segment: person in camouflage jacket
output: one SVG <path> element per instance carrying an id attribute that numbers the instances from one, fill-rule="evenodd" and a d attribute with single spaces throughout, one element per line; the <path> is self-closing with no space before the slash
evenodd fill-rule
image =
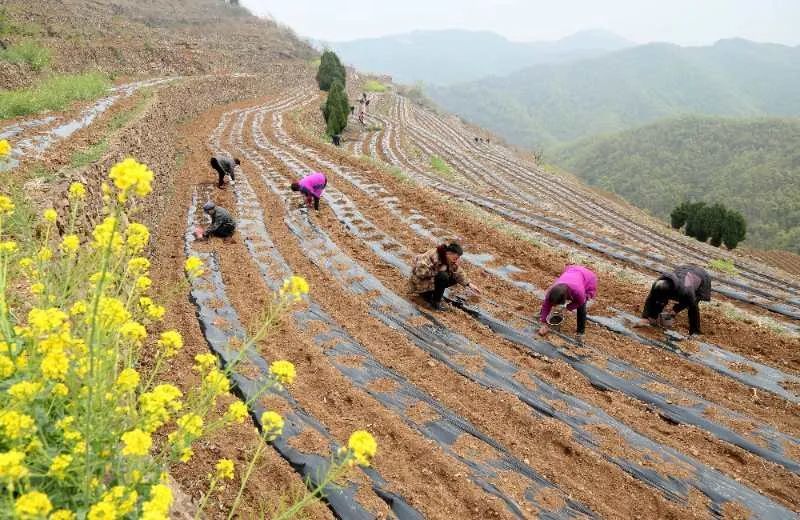
<path id="1" fill-rule="evenodd" d="M 421 296 L 429 303 L 434 310 L 442 310 L 441 303 L 446 288 L 458 284 L 469 288 L 478 293 L 479 289 L 469 282 L 459 265 L 459 261 L 463 253 L 462 247 L 456 242 L 448 244 L 442 244 L 415 257 L 412 264 L 412 271 L 408 284 L 409 293 Z"/>

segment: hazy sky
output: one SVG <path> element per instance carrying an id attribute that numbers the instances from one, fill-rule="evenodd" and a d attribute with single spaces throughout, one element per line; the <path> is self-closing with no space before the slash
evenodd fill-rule
<path id="1" fill-rule="evenodd" d="M 710 43 L 719 39 L 737 36 L 758 41 L 766 41 L 800 45 L 800 0 L 240 0 L 258 15 L 269 15 L 289 25 L 303 36 L 332 41 L 386 35 L 418 29 L 458 28 L 495 31 L 513 40 L 528 41 L 556 39 L 583 29 L 607 29 L 636 42 L 666 41 L 689 45 Z"/>

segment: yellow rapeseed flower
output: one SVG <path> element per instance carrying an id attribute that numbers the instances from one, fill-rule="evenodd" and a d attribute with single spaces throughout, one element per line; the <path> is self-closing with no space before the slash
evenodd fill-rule
<path id="1" fill-rule="evenodd" d="M 283 433 L 284 421 L 280 414 L 273 411 L 267 411 L 262 414 L 261 419 L 263 434 L 267 440 L 271 441 L 278 437 Z"/>
<path id="2" fill-rule="evenodd" d="M 140 254 L 148 244 L 150 235 L 147 227 L 139 223 L 134 222 L 129 224 L 126 233 L 127 236 L 126 241 L 126 245 L 130 254 Z"/>
<path id="3" fill-rule="evenodd" d="M 142 275 L 137 278 L 135 284 L 138 291 L 143 292 L 150 288 L 152 284 L 152 280 L 148 276 Z"/>
<path id="4" fill-rule="evenodd" d="M 36 256 L 41 262 L 46 262 L 52 259 L 53 253 L 51 249 L 47 247 L 43 247 L 37 252 Z"/>
<path id="5" fill-rule="evenodd" d="M 122 337 L 131 342 L 139 344 L 147 338 L 147 332 L 144 326 L 134 321 L 127 321 L 120 327 L 119 332 Z"/>
<path id="6" fill-rule="evenodd" d="M 73 458 L 71 455 L 61 454 L 54 457 L 48 470 L 48 474 L 58 479 L 62 479 L 66 476 L 66 471 L 69 467 L 72 462 Z"/>
<path id="7" fill-rule="evenodd" d="M 181 449 L 181 453 L 179 459 L 180 461 L 185 463 L 189 461 L 194 455 L 193 449 L 189 447 L 188 447 Z"/>
<path id="8" fill-rule="evenodd" d="M 128 261 L 128 269 L 132 274 L 137 275 L 142 275 L 146 273 L 150 267 L 150 262 L 147 258 L 141 257 L 134 257 Z"/>
<path id="9" fill-rule="evenodd" d="M 162 384 L 157 386 L 150 392 L 145 392 L 139 396 L 139 408 L 142 415 L 143 426 L 147 431 L 152 432 L 159 428 L 169 420 L 171 413 L 179 411 L 183 406 L 180 400 L 182 394 L 178 388 L 168 384 Z"/>
<path id="10" fill-rule="evenodd" d="M 377 443 L 374 438 L 369 432 L 363 430 L 359 430 L 352 433 L 348 441 L 348 448 L 352 452 L 355 462 L 362 466 L 369 466 L 377 451 Z"/>
<path id="11" fill-rule="evenodd" d="M 142 520 L 147 520 L 166 519 L 173 501 L 172 493 L 169 487 L 164 484 L 155 484 L 150 489 L 150 499 L 142 504 Z"/>
<path id="12" fill-rule="evenodd" d="M 203 379 L 205 387 L 211 391 L 215 395 L 220 395 L 227 392 L 230 388 L 230 383 L 224 373 L 217 369 L 212 369 Z"/>
<path id="13" fill-rule="evenodd" d="M 104 501 L 101 501 L 92 505 L 87 516 L 88 520 L 115 520 L 121 517 L 116 506 L 112 503 Z"/>
<path id="14" fill-rule="evenodd" d="M 117 378 L 115 385 L 120 392 L 129 392 L 134 390 L 139 385 L 140 379 L 139 373 L 134 368 L 127 368 L 122 370 Z"/>
<path id="15" fill-rule="evenodd" d="M 106 249 L 107 247 L 111 247 L 111 250 L 116 253 L 120 252 L 124 242 L 121 234 L 118 229 L 118 222 L 116 218 L 112 216 L 108 216 L 99 224 L 94 228 L 92 234 L 93 238 L 92 247 L 97 250 L 101 251 Z"/>
<path id="16" fill-rule="evenodd" d="M 75 520 L 77 515 L 73 512 L 66 509 L 61 509 L 54 512 L 50 515 L 49 520 Z"/>
<path id="17" fill-rule="evenodd" d="M 83 184 L 79 182 L 73 182 L 70 186 L 68 191 L 70 199 L 76 200 L 80 200 L 84 198 L 86 193 L 86 190 Z"/>
<path id="18" fill-rule="evenodd" d="M 15 450 L 11 450 L 7 452 L 0 453 L 0 481 L 8 485 L 26 476 L 30 473 L 24 464 L 25 453 Z"/>
<path id="19" fill-rule="evenodd" d="M 54 209 L 50 208 L 43 212 L 43 216 L 44 220 L 50 223 L 54 223 L 57 221 L 58 215 L 57 213 Z"/>
<path id="20" fill-rule="evenodd" d="M 126 456 L 142 456 L 148 454 L 149 451 L 152 445 L 152 440 L 150 434 L 138 429 L 133 430 L 122 434 L 122 440 L 125 445 L 121 453 Z"/>
<path id="21" fill-rule="evenodd" d="M 304 278 L 297 276 L 292 276 L 285 280 L 283 285 L 279 292 L 281 296 L 291 296 L 296 301 L 300 301 L 304 295 L 308 294 L 309 290 L 309 286 L 307 282 Z"/>
<path id="22" fill-rule="evenodd" d="M 204 272 L 203 267 L 204 265 L 201 259 L 195 256 L 190 256 L 185 263 L 185 270 L 187 274 L 190 278 L 196 278 L 202 276 L 203 272 Z"/>
<path id="23" fill-rule="evenodd" d="M 0 215 L 8 215 L 12 214 L 15 207 L 14 203 L 10 198 L 6 196 L 0 195 Z"/>
<path id="24" fill-rule="evenodd" d="M 166 357 L 173 357 L 183 346 L 183 340 L 179 332 L 174 330 L 170 330 L 162 333 L 157 343 L 160 348 L 164 349 Z"/>
<path id="25" fill-rule="evenodd" d="M 12 253 L 16 252 L 18 248 L 18 244 L 14 241 L 8 240 L 10 241 L 4 241 L 0 242 L 0 253 L 12 254 Z"/>
<path id="26" fill-rule="evenodd" d="M 0 140 L 0 158 L 2 158 L 6 157 L 11 153 L 11 149 L 12 149 L 10 144 L 7 139 L 4 139 Z"/>
<path id="27" fill-rule="evenodd" d="M 234 463 L 229 459 L 220 459 L 216 465 L 216 477 L 219 479 L 227 479 L 232 480 L 234 477 Z"/>
<path id="28" fill-rule="evenodd" d="M 111 297 L 101 297 L 98 304 L 98 321 L 103 328 L 110 329 L 114 329 L 120 327 L 130 319 L 130 314 L 125 307 L 125 304 L 119 299 Z"/>
<path id="29" fill-rule="evenodd" d="M 6 379 L 12 376 L 15 372 L 16 368 L 13 361 L 8 357 L 4 355 L 0 355 L 0 380 Z"/>
<path id="30" fill-rule="evenodd" d="M 47 495 L 38 491 L 31 491 L 19 497 L 15 502 L 15 513 L 20 520 L 30 520 L 39 519 L 47 516 L 52 510 L 52 505 Z"/>
<path id="31" fill-rule="evenodd" d="M 31 401 L 36 398 L 42 387 L 41 383 L 36 382 L 36 383 L 28 381 L 21 381 L 8 388 L 7 393 L 20 402 L 26 402 Z"/>
<path id="32" fill-rule="evenodd" d="M 69 393 L 69 388 L 65 384 L 61 383 L 57 383 L 51 390 L 52 394 L 58 397 L 66 397 Z"/>
<path id="33" fill-rule="evenodd" d="M 243 423 L 248 414 L 248 410 L 245 404 L 237 400 L 230 404 L 224 418 L 228 421 L 239 423 Z"/>
<path id="34" fill-rule="evenodd" d="M 88 311 L 86 301 L 79 300 L 74 303 L 69 309 L 70 315 L 76 316 L 77 315 L 84 314 Z"/>
<path id="35" fill-rule="evenodd" d="M 178 418 L 176 423 L 183 432 L 195 437 L 200 437 L 203 432 L 203 424 L 204 422 L 202 417 L 193 413 L 188 413 Z"/>
<path id="36" fill-rule="evenodd" d="M 218 365 L 217 357 L 213 354 L 207 353 L 196 355 L 194 359 L 196 363 L 192 369 L 200 373 L 205 373 L 217 367 Z"/>
<path id="37" fill-rule="evenodd" d="M 40 295 L 44 293 L 45 289 L 45 288 L 44 284 L 40 282 L 36 282 L 30 286 L 30 290 L 32 294 L 36 295 Z"/>
<path id="38" fill-rule="evenodd" d="M 115 186 L 119 191 L 119 199 L 124 202 L 132 191 L 135 195 L 141 198 L 146 197 L 152 190 L 151 183 L 154 177 L 153 173 L 146 165 L 142 164 L 131 158 L 128 158 L 112 167 L 109 176 L 113 181 Z"/>
<path id="39" fill-rule="evenodd" d="M 72 255 L 77 252 L 80 246 L 80 240 L 78 236 L 74 234 L 70 234 L 63 237 L 60 247 L 63 254 Z"/>
<path id="40" fill-rule="evenodd" d="M 291 362 L 284 360 L 278 360 L 271 363 L 269 369 L 270 373 L 280 382 L 283 384 L 292 384 L 296 377 L 296 372 L 295 367 Z"/>
<path id="41" fill-rule="evenodd" d="M 69 369 L 69 360 L 64 352 L 56 349 L 48 353 L 43 359 L 40 366 L 43 375 L 46 379 L 58 381 L 62 381 L 64 380 Z"/>

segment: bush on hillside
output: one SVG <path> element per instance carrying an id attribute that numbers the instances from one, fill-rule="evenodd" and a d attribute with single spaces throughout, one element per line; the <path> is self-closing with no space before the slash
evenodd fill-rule
<path id="1" fill-rule="evenodd" d="M 33 70 L 38 71 L 50 64 L 51 56 L 49 49 L 43 47 L 31 41 L 27 41 L 19 44 L 10 46 L 0 52 L 0 59 L 14 64 L 23 63 L 27 63 Z"/>
<path id="2" fill-rule="evenodd" d="M 320 89 L 324 91 L 330 91 L 337 79 L 342 85 L 346 85 L 346 71 L 338 57 L 333 51 L 326 51 L 321 55 L 320 63 L 316 78 Z"/>
<path id="3" fill-rule="evenodd" d="M 730 249 L 734 249 L 746 236 L 746 222 L 744 218 L 739 212 L 726 208 L 723 204 L 717 203 L 710 206 L 703 202 L 690 202 L 686 201 L 674 208 L 670 215 L 671 224 L 674 229 L 679 229 L 685 226 L 685 234 L 705 243 L 710 240 L 710 244 L 719 248 L 723 243 Z"/>
<path id="4" fill-rule="evenodd" d="M 326 122 L 328 135 L 333 136 L 341 133 L 347 126 L 350 109 L 349 101 L 343 83 L 337 81 L 333 83 L 323 110 Z"/>

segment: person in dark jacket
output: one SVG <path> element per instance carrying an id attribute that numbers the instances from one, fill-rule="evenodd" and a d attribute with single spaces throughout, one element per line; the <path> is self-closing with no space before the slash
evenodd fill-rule
<path id="1" fill-rule="evenodd" d="M 699 305 L 700 301 L 711 301 L 711 278 L 707 271 L 697 266 L 688 265 L 678 267 L 671 273 L 667 273 L 658 278 L 653 285 L 644 305 L 641 325 L 649 324 L 656 325 L 669 301 L 676 301 L 668 318 L 670 319 L 683 310 L 688 308 L 689 320 L 689 335 L 701 334 Z"/>
<path id="2" fill-rule="evenodd" d="M 224 179 L 225 175 L 230 175 L 231 181 L 235 181 L 235 167 L 240 165 L 240 160 L 237 158 L 232 158 L 221 155 L 211 157 L 210 165 L 218 174 L 218 187 L 222 189 L 224 186 Z"/>
<path id="3" fill-rule="evenodd" d="M 443 310 L 441 303 L 445 290 L 457 284 L 462 285 L 480 294 L 479 289 L 469 281 L 459 266 L 459 261 L 464 252 L 462 248 L 456 241 L 448 244 L 442 244 L 415 257 L 412 264 L 412 272 L 408 282 L 408 292 L 420 296 L 430 304 L 431 308 L 437 311 Z"/>
<path id="4" fill-rule="evenodd" d="M 226 209 L 216 206 L 215 203 L 208 201 L 203 207 L 204 212 L 212 218 L 212 224 L 203 232 L 203 238 L 207 239 L 213 236 L 223 238 L 229 238 L 234 234 L 236 227 L 235 221 Z"/>

